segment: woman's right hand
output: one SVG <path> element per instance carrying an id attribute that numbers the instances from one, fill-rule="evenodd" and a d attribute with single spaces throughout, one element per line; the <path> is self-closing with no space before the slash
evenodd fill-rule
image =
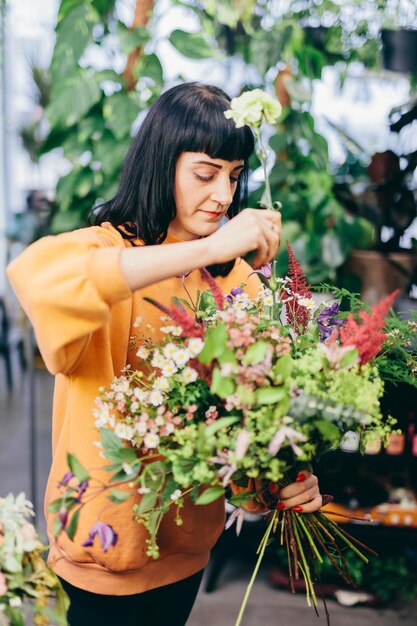
<path id="1" fill-rule="evenodd" d="M 281 233 L 281 213 L 274 210 L 264 210 L 248 208 L 244 210 L 207 238 L 205 242 L 210 242 L 213 256 L 213 263 L 224 263 L 245 255 L 249 252 L 256 250 L 256 254 L 252 264 L 255 270 L 272 261 L 275 257 L 279 248 Z"/>

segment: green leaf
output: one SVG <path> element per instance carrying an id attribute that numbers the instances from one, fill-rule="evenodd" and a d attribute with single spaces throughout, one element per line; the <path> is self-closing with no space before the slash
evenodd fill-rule
<path id="1" fill-rule="evenodd" d="M 122 52 L 127 55 L 131 52 L 145 45 L 150 40 L 150 32 L 144 27 L 140 27 L 132 29 L 127 28 L 120 20 L 117 25 L 117 34 Z"/>
<path id="2" fill-rule="evenodd" d="M 256 492 L 254 491 L 247 491 L 245 492 L 239 493 L 232 496 L 232 497 L 228 498 L 228 502 L 233 505 L 235 506 L 239 506 L 243 504 L 245 504 L 251 500 L 256 496 Z"/>
<path id="3" fill-rule="evenodd" d="M 348 367 L 354 364 L 358 359 L 359 354 L 357 349 L 356 348 L 352 348 L 349 352 L 345 353 L 340 360 L 339 364 L 341 368 Z"/>
<path id="4" fill-rule="evenodd" d="M 70 469 L 76 478 L 81 482 L 87 481 L 90 479 L 90 475 L 84 467 L 73 454 L 67 453 L 67 459 L 68 465 Z"/>
<path id="5" fill-rule="evenodd" d="M 266 388 L 261 388 L 256 391 L 256 400 L 258 404 L 264 404 L 266 405 L 271 404 L 275 404 L 279 402 L 285 398 L 287 394 L 286 390 L 280 387 L 264 387 Z"/>
<path id="6" fill-rule="evenodd" d="M 57 36 L 51 63 L 52 92 L 56 92 L 60 90 L 63 77 L 77 69 L 79 60 L 88 45 L 93 42 L 93 29 L 95 25 L 99 20 L 98 14 L 89 3 L 78 3 L 74 8 L 66 13 L 64 17 L 59 21 L 56 31 Z"/>
<path id="7" fill-rule="evenodd" d="M 80 68 L 59 80 L 59 89 L 52 93 L 49 105 L 46 110 L 47 117 L 51 126 L 70 127 L 83 118 L 86 114 L 102 97 L 102 92 L 93 77 L 90 71 Z"/>
<path id="8" fill-rule="evenodd" d="M 66 529 L 66 533 L 71 541 L 72 539 L 73 541 L 78 525 L 78 523 L 81 510 L 81 507 L 79 507 L 72 516 L 70 521 Z"/>
<path id="9" fill-rule="evenodd" d="M 223 376 L 219 368 L 214 368 L 212 375 L 212 381 L 210 389 L 210 392 L 219 396 L 222 398 L 226 398 L 234 393 L 235 389 L 235 383 L 233 378 Z"/>
<path id="10" fill-rule="evenodd" d="M 103 108 L 103 113 L 106 125 L 117 139 L 122 139 L 130 135 L 132 125 L 140 111 L 139 103 L 136 96 L 125 92 L 117 92 L 106 99 Z"/>
<path id="11" fill-rule="evenodd" d="M 113 176 L 120 171 L 123 162 L 130 142 L 130 137 L 126 136 L 126 139 L 118 139 L 108 130 L 106 130 L 100 139 L 93 144 L 93 160 L 101 163 L 101 171 L 107 176 Z"/>
<path id="12" fill-rule="evenodd" d="M 313 423 L 317 429 L 326 441 L 327 440 L 333 442 L 340 440 L 341 434 L 339 428 L 333 423 L 326 420 L 318 420 Z"/>
<path id="13" fill-rule="evenodd" d="M 151 492 L 143 495 L 139 504 L 135 508 L 136 514 L 141 515 L 153 509 L 156 505 L 158 496 L 156 492 L 152 491 Z"/>
<path id="14" fill-rule="evenodd" d="M 265 341 L 258 341 L 250 346 L 243 357 L 242 362 L 245 365 L 253 365 L 261 362 L 264 358 L 267 352 L 268 348 L 268 343 Z"/>
<path id="15" fill-rule="evenodd" d="M 212 487 L 207 489 L 199 496 L 195 502 L 195 504 L 200 505 L 205 505 L 210 503 L 225 495 L 225 490 L 221 487 Z"/>
<path id="16" fill-rule="evenodd" d="M 179 29 L 175 29 L 170 33 L 169 38 L 170 43 L 182 54 L 187 57 L 195 59 L 203 59 L 217 57 L 220 56 L 213 45 L 209 42 L 204 34 L 195 32 L 193 33 L 187 32 Z"/>
<path id="17" fill-rule="evenodd" d="M 163 68 L 161 63 L 156 54 L 152 54 L 148 55 L 141 55 L 134 67 L 133 72 L 134 77 L 138 79 L 142 77 L 150 78 L 159 88 L 162 88 L 164 84 Z"/>
<path id="18" fill-rule="evenodd" d="M 54 520 L 52 528 L 52 533 L 55 538 L 59 536 L 63 529 L 62 524 L 59 517 L 57 515 Z"/>
<path id="19" fill-rule="evenodd" d="M 288 134 L 282 131 L 271 136 L 269 140 L 269 144 L 272 150 L 276 153 L 281 152 L 287 148 Z"/>
<path id="20" fill-rule="evenodd" d="M 276 362 L 273 368 L 273 372 L 276 377 L 280 377 L 281 376 L 284 380 L 290 376 L 293 368 L 293 361 L 290 355 L 284 355 Z"/>
<path id="21" fill-rule="evenodd" d="M 220 324 L 212 330 L 209 330 L 206 336 L 204 346 L 198 357 L 199 361 L 205 364 L 209 364 L 212 360 L 220 357 L 226 348 L 227 336 L 228 338 L 227 331 L 225 324 Z"/>
<path id="22" fill-rule="evenodd" d="M 103 447 L 106 458 L 114 463 L 125 463 L 123 462 L 131 463 L 137 460 L 135 451 L 131 448 L 125 447 L 122 442 L 112 430 L 103 428 L 100 428 L 100 440 Z"/>
<path id="23" fill-rule="evenodd" d="M 219 429 L 226 428 L 239 421 L 239 416 L 231 416 L 229 417 L 223 417 L 210 424 L 207 426 L 203 426 L 206 438 L 211 438 Z"/>
<path id="24" fill-rule="evenodd" d="M 108 497 L 112 502 L 119 503 L 126 501 L 131 495 L 131 493 L 124 491 L 119 490 L 112 488 L 114 489 L 110 489 L 110 494 Z"/>

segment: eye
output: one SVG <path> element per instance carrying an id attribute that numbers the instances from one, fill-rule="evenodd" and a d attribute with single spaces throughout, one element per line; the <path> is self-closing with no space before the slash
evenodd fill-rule
<path id="1" fill-rule="evenodd" d="M 203 176 L 196 173 L 195 174 L 196 178 L 201 181 L 204 182 L 210 182 L 214 178 L 213 174 L 212 176 Z"/>
<path id="2" fill-rule="evenodd" d="M 238 177 L 230 177 L 230 181 L 234 184 L 238 183 L 239 179 Z"/>

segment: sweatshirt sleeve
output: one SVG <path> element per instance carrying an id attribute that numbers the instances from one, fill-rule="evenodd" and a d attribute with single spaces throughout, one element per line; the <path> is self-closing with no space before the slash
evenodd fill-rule
<path id="1" fill-rule="evenodd" d="M 109 232 L 97 226 L 85 229 L 43 238 L 30 246 L 8 266 L 7 273 L 18 298 L 33 326 L 40 351 L 50 372 L 68 374 L 75 368 L 88 345 L 92 333 L 109 321 L 112 305 L 130 297 L 131 291 L 120 270 L 119 256 L 123 248 Z"/>

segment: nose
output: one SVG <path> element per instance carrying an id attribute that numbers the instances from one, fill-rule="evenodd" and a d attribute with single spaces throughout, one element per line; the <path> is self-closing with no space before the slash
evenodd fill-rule
<path id="1" fill-rule="evenodd" d="M 228 174 L 217 176 L 212 190 L 211 197 L 212 200 L 217 203 L 224 206 L 229 206 L 233 199 L 233 195 L 232 184 Z"/>

